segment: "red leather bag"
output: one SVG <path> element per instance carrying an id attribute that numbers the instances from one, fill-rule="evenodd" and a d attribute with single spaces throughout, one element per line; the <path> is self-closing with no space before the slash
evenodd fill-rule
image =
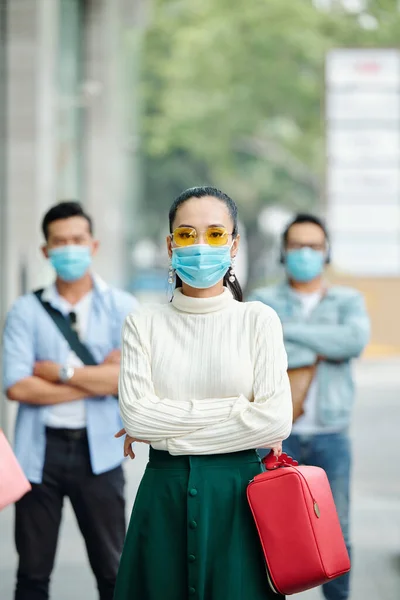
<path id="1" fill-rule="evenodd" d="M 278 459 L 271 452 L 263 461 L 267 470 L 254 478 L 247 487 L 247 497 L 258 531 L 266 563 L 269 584 L 275 592 L 285 595 L 295 594 L 326 583 L 350 571 L 350 559 L 346 548 L 328 479 L 324 470 L 313 466 L 298 466 L 298 463 L 283 453 Z"/>

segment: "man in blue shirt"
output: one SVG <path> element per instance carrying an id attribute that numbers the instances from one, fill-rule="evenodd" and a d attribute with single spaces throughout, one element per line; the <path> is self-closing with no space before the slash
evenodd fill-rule
<path id="1" fill-rule="evenodd" d="M 56 281 L 41 293 L 41 300 L 33 293 L 20 297 L 12 307 L 7 317 L 3 336 L 4 388 L 9 399 L 18 402 L 15 443 L 16 455 L 27 477 L 32 484 L 32 490 L 16 504 L 15 540 L 19 559 L 15 600 L 45 600 L 49 598 L 49 583 L 55 556 L 64 496 L 69 497 L 85 542 L 91 567 L 96 578 L 100 600 L 112 600 L 118 565 L 125 534 L 124 478 L 122 468 L 123 444 L 113 436 L 122 427 L 117 400 L 121 331 L 125 317 L 136 308 L 136 300 L 129 294 L 110 287 L 91 271 L 92 259 L 99 247 L 93 236 L 92 221 L 77 202 L 63 202 L 51 208 L 45 216 L 42 225 L 45 242 L 43 253 L 56 271 Z M 73 328 L 94 359 L 90 366 L 86 366 L 71 347 L 40 301 L 52 309 Z"/>
<path id="2" fill-rule="evenodd" d="M 370 325 L 363 298 L 356 290 L 339 286 L 329 286 L 323 279 L 324 265 L 330 262 L 330 252 L 328 234 L 323 223 L 316 217 L 307 214 L 297 216 L 283 232 L 281 261 L 286 267 L 287 279 L 284 283 L 255 291 L 249 299 L 262 301 L 276 310 L 282 322 L 294 403 L 296 398 L 303 404 L 298 411 L 299 415 L 294 423 L 291 436 L 283 445 L 283 450 L 303 464 L 317 465 L 325 470 L 330 482 L 346 543 L 350 552 L 349 511 L 349 499 L 351 464 L 351 450 L 348 432 L 354 400 L 354 387 L 351 369 L 351 361 L 361 354 L 369 339 Z M 350 592 L 350 578 L 348 574 L 323 586 L 323 594 L 327 600 L 347 600 Z"/>

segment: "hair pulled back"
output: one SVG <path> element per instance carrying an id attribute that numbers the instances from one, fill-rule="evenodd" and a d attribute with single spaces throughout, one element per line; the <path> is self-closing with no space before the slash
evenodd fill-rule
<path id="1" fill-rule="evenodd" d="M 169 225 L 171 235 L 173 231 L 173 225 L 178 209 L 187 201 L 192 198 L 214 197 L 225 204 L 233 221 L 233 230 L 232 235 L 234 240 L 238 234 L 238 211 L 236 203 L 226 194 L 216 188 L 207 186 L 192 187 L 184 191 L 176 198 L 171 207 L 169 213 Z M 229 282 L 229 270 L 225 275 L 223 280 L 224 286 L 228 287 L 236 300 L 242 303 L 243 299 L 243 293 L 237 277 L 234 282 Z M 182 287 L 182 282 L 176 274 L 176 287 Z"/>

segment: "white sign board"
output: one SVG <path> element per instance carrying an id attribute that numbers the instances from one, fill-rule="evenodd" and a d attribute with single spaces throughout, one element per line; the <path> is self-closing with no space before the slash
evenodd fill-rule
<path id="1" fill-rule="evenodd" d="M 344 167 L 361 167 L 372 168 L 380 166 L 389 167 L 389 166 L 397 170 L 400 163 L 400 138 L 398 129 L 368 128 L 364 127 L 359 129 L 348 129 L 336 123 L 332 125 L 327 133 L 327 152 L 329 162 L 336 166 L 341 165 Z"/>
<path id="2" fill-rule="evenodd" d="M 371 120 L 380 121 L 384 115 L 383 121 L 400 121 L 400 105 L 398 101 L 398 91 L 388 92 L 373 92 L 366 94 L 361 90 L 352 91 L 341 90 L 339 91 L 331 91 L 327 98 L 326 115 L 328 120 L 332 122 L 336 120 L 342 121 L 345 120 L 360 121 Z"/>
<path id="3" fill-rule="evenodd" d="M 327 57 L 326 68 L 326 83 L 328 87 L 338 89 L 342 88 L 353 89 L 358 88 L 364 90 L 370 87 L 370 91 L 382 91 L 399 90 L 400 86 L 399 74 L 400 72 L 400 54 L 398 50 L 394 49 L 337 49 L 330 52 Z"/>
<path id="4" fill-rule="evenodd" d="M 333 264 L 341 271 L 352 275 L 375 276 L 400 276 L 400 51 L 394 49 L 358 50 L 337 49 L 329 53 L 326 60 L 326 156 L 327 164 L 326 187 L 328 210 L 328 222 L 332 232 Z"/>
<path id="5" fill-rule="evenodd" d="M 340 202 L 332 204 L 328 214 L 330 226 L 330 230 L 332 235 L 344 233 L 349 234 L 367 234 L 372 237 L 378 234 L 390 234 L 397 235 L 399 231 L 400 215 L 400 204 L 382 204 L 378 211 L 374 205 L 366 204 L 355 204 L 351 202 L 351 198 L 349 198 L 349 203 L 344 203 Z"/>
<path id="6" fill-rule="evenodd" d="M 398 194 L 400 187 L 400 169 L 381 169 L 377 168 L 371 169 L 362 169 L 349 168 L 343 169 L 339 167 L 330 166 L 327 179 L 327 186 L 328 196 L 337 194 L 345 196 L 347 194 L 351 196 L 358 195 L 362 197 L 366 197 L 371 195 L 375 198 L 378 193 L 383 198 L 392 195 Z"/>

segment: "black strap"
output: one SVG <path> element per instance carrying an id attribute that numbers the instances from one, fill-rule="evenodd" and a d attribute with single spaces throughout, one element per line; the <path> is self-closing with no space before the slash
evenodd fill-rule
<path id="1" fill-rule="evenodd" d="M 42 300 L 43 289 L 39 289 L 34 292 L 34 294 L 43 307 L 49 315 L 57 327 L 68 343 L 71 349 L 86 366 L 95 366 L 99 364 L 94 358 L 91 352 L 85 344 L 80 340 L 76 331 L 71 327 L 71 323 L 65 317 L 62 313 L 53 307 L 47 302 Z"/>

